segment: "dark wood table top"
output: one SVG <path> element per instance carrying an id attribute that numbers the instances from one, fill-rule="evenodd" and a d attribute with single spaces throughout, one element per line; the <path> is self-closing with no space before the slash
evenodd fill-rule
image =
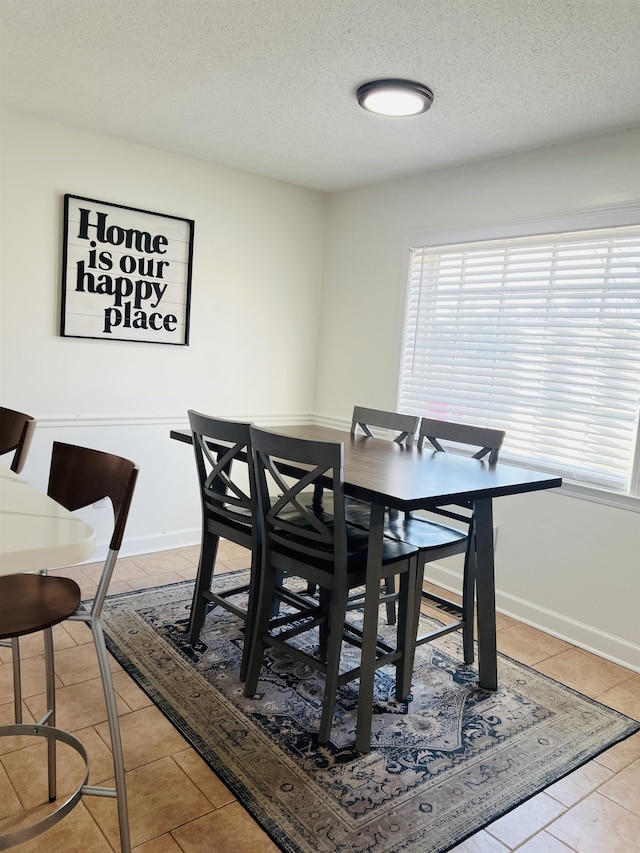
<path id="1" fill-rule="evenodd" d="M 268 428 L 274 432 L 312 440 L 339 442 L 344 445 L 344 467 L 345 489 L 352 496 L 368 501 L 384 502 L 386 506 L 404 510 L 411 510 L 450 503 L 462 503 L 483 498 L 491 498 L 554 488 L 563 485 L 560 477 L 500 463 L 492 465 L 483 460 L 476 460 L 455 454 L 438 452 L 429 448 L 406 447 L 392 441 L 360 435 L 352 437 L 348 432 L 315 425 L 285 425 Z M 187 430 L 171 430 L 171 438 L 191 443 L 191 433 Z"/>

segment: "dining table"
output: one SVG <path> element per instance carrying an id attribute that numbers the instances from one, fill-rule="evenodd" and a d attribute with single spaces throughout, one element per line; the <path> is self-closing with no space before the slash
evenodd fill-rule
<path id="1" fill-rule="evenodd" d="M 91 526 L 5 466 L 0 463 L 0 575 L 58 568 L 83 562 L 93 554 L 95 546 L 95 531 Z"/>
<path id="2" fill-rule="evenodd" d="M 493 691 L 498 687 L 496 630 L 493 499 L 560 487 L 563 481 L 560 477 L 500 462 L 492 463 L 453 453 L 441 452 L 429 447 L 407 446 L 384 438 L 370 437 L 320 425 L 306 424 L 286 424 L 268 427 L 271 431 L 296 438 L 342 443 L 344 450 L 344 484 L 345 494 L 369 503 L 371 508 L 368 541 L 367 576 L 375 580 L 365 585 L 365 606 L 373 606 L 379 595 L 379 568 L 382 557 L 385 513 L 388 509 L 410 512 L 452 505 L 469 506 L 474 514 L 476 549 L 476 599 L 478 634 L 478 674 L 480 688 Z M 360 679 L 356 749 L 362 752 L 369 751 L 371 734 L 370 717 L 362 711 L 374 701 L 374 676 L 372 671 Z M 377 633 L 376 624 L 364 625 L 361 654 L 374 657 Z M 192 443 L 191 431 L 174 429 L 169 434 L 175 440 Z"/>

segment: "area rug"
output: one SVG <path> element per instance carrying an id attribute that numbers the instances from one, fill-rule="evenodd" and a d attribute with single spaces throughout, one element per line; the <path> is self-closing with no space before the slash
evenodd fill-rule
<path id="1" fill-rule="evenodd" d="M 639 724 L 506 657 L 499 656 L 499 689 L 492 693 L 477 686 L 477 670 L 461 663 L 459 632 L 418 648 L 412 691 L 407 703 L 394 702 L 394 669 L 377 671 L 371 752 L 365 755 L 354 752 L 357 680 L 341 688 L 330 745 L 320 747 L 314 734 L 319 726 L 323 680 L 298 663 L 273 653 L 263 667 L 259 698 L 245 699 L 238 677 L 242 646 L 241 622 L 219 608 L 207 616 L 199 645 L 192 649 L 186 638 L 193 583 L 186 582 L 108 598 L 103 616 L 108 646 L 120 663 L 195 748 L 282 850 L 288 853 L 442 853 L 617 742 L 640 729 Z M 239 583 L 239 573 L 215 579 L 219 586 Z"/>

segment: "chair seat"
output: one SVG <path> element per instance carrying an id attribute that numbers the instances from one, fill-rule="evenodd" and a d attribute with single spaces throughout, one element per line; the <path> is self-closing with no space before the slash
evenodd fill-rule
<path id="1" fill-rule="evenodd" d="M 368 551 L 368 531 L 347 525 L 347 571 L 349 575 L 366 571 Z M 416 546 L 405 542 L 397 538 L 385 538 L 383 542 L 382 565 L 387 566 L 399 561 L 404 560 L 416 553 Z M 286 540 L 297 541 L 296 533 L 278 533 L 277 538 L 281 540 L 285 546 L 274 550 L 286 552 Z M 327 566 L 322 560 L 308 557 L 308 563 L 323 568 Z M 331 530 L 333 526 L 330 516 L 323 512 L 322 514 L 324 522 Z M 311 529 L 310 525 L 303 528 L 307 530 Z"/>
<path id="2" fill-rule="evenodd" d="M 35 574 L 12 574 L 0 577 L 0 639 L 4 639 L 21 636 L 43 630 L 63 621 L 76 611 L 80 603 L 81 597 L 80 588 L 76 582 L 68 578 Z"/>
<path id="3" fill-rule="evenodd" d="M 387 515 L 385 522 L 384 536 L 392 539 L 396 539 L 414 546 L 424 552 L 437 549 L 441 558 L 455 554 L 465 552 L 468 539 L 467 532 L 414 515 L 406 518 L 402 513 Z"/>
<path id="4" fill-rule="evenodd" d="M 213 519 L 207 519 L 207 527 L 209 531 L 224 538 L 234 541 L 236 540 L 231 538 L 234 532 L 245 537 L 250 537 L 252 532 L 252 518 L 250 514 L 243 518 L 244 513 L 234 510 L 235 518 L 230 517 L 221 522 L 219 518 Z"/>
<path id="5" fill-rule="evenodd" d="M 348 523 L 365 529 L 369 528 L 370 504 L 368 503 L 345 495 L 345 518 Z"/>
<path id="6" fill-rule="evenodd" d="M 448 525 L 441 524 L 419 516 L 413 515 L 406 517 L 404 513 L 389 510 L 385 516 L 384 534 L 387 538 L 404 542 L 414 546 L 421 551 L 427 552 L 438 549 L 440 558 L 459 553 L 464 553 L 468 536 L 467 532 Z M 367 530 L 369 526 L 370 507 L 367 503 L 353 499 L 345 499 L 345 513 L 348 523 Z"/>
<path id="7" fill-rule="evenodd" d="M 345 519 L 348 524 L 367 530 L 369 529 L 370 507 L 369 503 L 346 495 L 344 499 L 345 507 Z M 326 512 L 332 512 L 331 497 L 323 496 L 322 509 Z"/>

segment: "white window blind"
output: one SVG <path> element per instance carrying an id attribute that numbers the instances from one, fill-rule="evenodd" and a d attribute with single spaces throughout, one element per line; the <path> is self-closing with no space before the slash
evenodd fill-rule
<path id="1" fill-rule="evenodd" d="M 640 225 L 412 249 L 400 382 L 399 409 L 407 413 L 506 429 L 502 456 L 524 465 L 553 471 L 568 479 L 623 493 L 630 493 L 639 423 L 640 395 Z"/>

